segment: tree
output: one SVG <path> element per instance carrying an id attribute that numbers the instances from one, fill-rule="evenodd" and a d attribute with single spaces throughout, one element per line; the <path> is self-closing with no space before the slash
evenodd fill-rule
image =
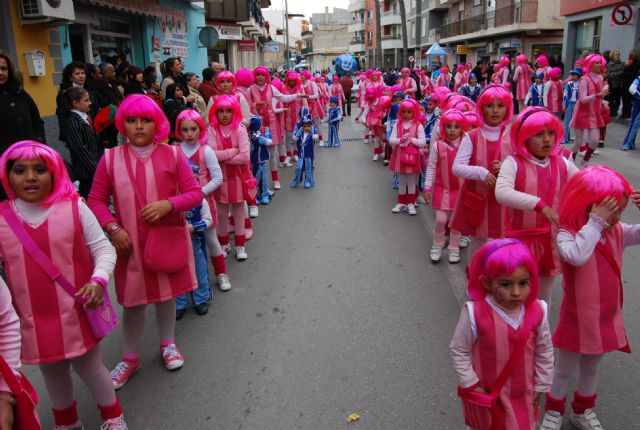
<path id="1" fill-rule="evenodd" d="M 380 0 L 374 0 L 375 6 L 375 13 L 376 39 L 375 37 L 376 43 L 375 57 L 374 66 L 383 69 L 381 38 L 381 32 L 382 34 L 381 25 L 381 13 Z"/>
<path id="2" fill-rule="evenodd" d="M 398 0 L 400 11 L 401 22 L 402 40 L 402 59 L 400 63 L 401 66 L 408 63 L 408 45 L 407 24 L 405 4 L 404 0 Z"/>

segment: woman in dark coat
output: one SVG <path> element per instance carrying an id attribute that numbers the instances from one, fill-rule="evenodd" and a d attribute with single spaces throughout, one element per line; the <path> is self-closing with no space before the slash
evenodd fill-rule
<path id="1" fill-rule="evenodd" d="M 627 62 L 626 62 L 621 76 L 622 94 L 622 111 L 621 118 L 630 118 L 632 105 L 631 95 L 628 90 L 634 80 L 640 73 L 640 52 L 632 49 L 629 53 Z"/>
<path id="2" fill-rule="evenodd" d="M 617 116 L 620 105 L 620 101 L 622 90 L 622 76 L 624 69 L 624 63 L 621 62 L 620 57 L 620 51 L 612 50 L 609 55 L 609 60 L 606 66 L 606 76 L 607 76 L 610 89 L 610 93 L 608 97 L 609 105 L 612 118 L 613 117 Z M 624 90 L 628 91 L 628 87 Z"/>
<path id="3" fill-rule="evenodd" d="M 172 141 L 175 133 L 175 125 L 178 115 L 183 111 L 187 109 L 183 90 L 178 84 L 172 83 L 167 86 L 166 91 L 166 98 L 163 106 L 163 110 L 170 124 L 170 138 Z"/>

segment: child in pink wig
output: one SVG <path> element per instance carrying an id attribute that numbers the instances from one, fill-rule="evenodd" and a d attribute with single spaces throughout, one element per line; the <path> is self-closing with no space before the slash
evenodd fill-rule
<path id="1" fill-rule="evenodd" d="M 500 61 L 499 76 L 499 83 L 504 86 L 509 82 L 508 78 L 510 71 L 510 58 L 507 56 L 503 56 Z"/>
<path id="2" fill-rule="evenodd" d="M 562 107 L 563 91 L 561 78 L 562 76 L 562 68 L 554 67 L 549 70 L 549 80 L 544 85 L 543 99 L 544 105 L 547 109 L 560 119 L 562 118 Z"/>
<path id="3" fill-rule="evenodd" d="M 513 122 L 510 130 L 513 155 L 506 158 L 502 164 L 496 185 L 495 193 L 497 201 L 509 209 L 506 221 L 507 227 L 506 236 L 520 238 L 531 250 L 533 256 L 537 259 L 540 279 L 540 289 L 538 298 L 550 303 L 552 287 L 556 276 L 560 275 L 560 262 L 553 241 L 558 225 L 558 217 L 557 213 L 561 193 L 568 179 L 578 170 L 572 162 L 566 160 L 561 153 L 562 149 L 563 127 L 559 120 L 546 109 L 530 107 L 525 109 Z"/>
<path id="4" fill-rule="evenodd" d="M 454 208 L 461 180 L 453 175 L 452 167 L 466 124 L 466 119 L 462 112 L 455 110 L 449 110 L 440 117 L 439 121 L 441 138 L 436 141 L 432 141 L 430 145 L 429 161 L 426 175 L 424 197 L 427 204 L 431 199 L 431 205 L 435 211 L 435 222 L 433 228 L 434 241 L 430 253 L 431 260 L 435 262 L 440 261 L 445 242 L 446 225 Z M 448 251 L 448 263 L 455 264 L 460 261 L 460 239 L 461 235 L 459 231 L 451 229 Z"/>
<path id="5" fill-rule="evenodd" d="M 500 85 L 489 85 L 480 96 L 476 105 L 476 112 L 481 124 L 480 128 L 469 132 L 463 137 L 452 168 L 453 174 L 465 180 L 460 190 L 451 221 L 451 227 L 466 235 L 473 237 L 469 251 L 470 258 L 478 248 L 490 238 L 499 238 L 504 236 L 504 209 L 496 200 L 494 190 L 502 160 L 512 152 L 507 126 L 512 116 L 513 109 L 512 94 Z"/>
<path id="6" fill-rule="evenodd" d="M 331 96 L 330 91 L 330 86 L 327 82 L 326 78 L 322 75 L 317 74 L 314 78 L 314 81 L 318 87 L 319 94 L 320 96 L 319 101 L 324 113 L 326 114 L 328 102 Z M 334 80 L 332 78 L 332 85 Z"/>
<path id="7" fill-rule="evenodd" d="M 226 267 L 225 255 L 219 242 L 217 232 L 218 225 L 214 192 L 221 186 L 223 179 L 222 172 L 215 153 L 207 144 L 207 130 L 204 120 L 192 110 L 186 110 L 180 113 L 176 121 L 176 137 L 180 140 L 179 144 L 184 156 L 189 160 L 199 166 L 199 182 L 211 213 L 213 221 L 211 226 L 206 231 L 206 238 L 207 250 L 210 257 L 220 291 L 228 291 L 231 287 Z"/>
<path id="8" fill-rule="evenodd" d="M 293 139 L 293 134 L 296 129 L 296 125 L 300 119 L 298 115 L 304 104 L 303 98 L 297 98 L 287 103 L 284 103 L 284 110 L 283 108 L 286 151 L 286 156 L 284 159 L 280 158 L 280 167 L 292 167 L 291 160 L 297 161 L 297 146 Z M 286 74 L 282 93 L 286 95 L 291 95 L 304 94 L 299 77 L 299 74 L 293 70 L 289 70 Z"/>
<path id="9" fill-rule="evenodd" d="M 275 124 L 270 131 L 273 145 L 267 147 L 270 155 L 269 163 L 274 189 L 278 190 L 282 188 L 279 179 L 278 165 L 284 162 L 286 158 L 285 137 L 285 116 L 289 110 L 282 101 L 276 99 L 274 109 L 276 120 Z M 272 80 L 272 84 L 276 89 L 282 93 L 284 92 L 284 83 L 279 79 L 277 78 Z"/>
<path id="10" fill-rule="evenodd" d="M 477 128 L 480 127 L 480 122 L 477 114 L 474 109 L 474 111 L 471 111 L 463 112 L 463 114 L 465 118 L 465 127 L 464 132 L 468 132 Z"/>
<path id="11" fill-rule="evenodd" d="M 421 94 L 423 98 L 430 96 L 434 89 L 434 85 L 430 77 L 426 75 L 425 71 L 420 71 L 419 73 Z"/>
<path id="12" fill-rule="evenodd" d="M 320 103 L 320 96 L 317 84 L 313 81 L 311 72 L 307 70 L 302 70 L 300 73 L 300 80 L 304 95 L 306 96 L 306 102 L 309 112 L 313 119 L 313 123 L 319 134 L 319 146 L 324 146 L 323 136 L 321 126 L 324 115 L 324 112 Z"/>
<path id="13" fill-rule="evenodd" d="M 332 78 L 332 82 L 329 88 L 329 97 L 334 96 L 338 98 L 338 106 L 342 111 L 343 107 L 343 102 L 346 98 L 341 84 L 340 83 L 340 79 L 337 75 Z M 328 98 L 327 101 L 328 103 Z"/>
<path id="14" fill-rule="evenodd" d="M 604 166 L 592 166 L 580 171 L 569 180 L 564 189 L 559 209 L 560 228 L 556 238 L 556 245 L 562 261 L 563 287 L 564 291 L 559 319 L 552 339 L 557 352 L 557 356 L 552 386 L 546 401 L 546 414 L 541 428 L 552 430 L 560 430 L 562 423 L 562 416 L 565 411 L 566 395 L 571 377 L 578 369 L 577 388 L 573 396 L 571 422 L 578 429 L 603 429 L 593 410 L 597 396 L 597 368 L 604 354 L 617 350 L 629 353 L 630 349 L 625 331 L 622 312 L 623 294 L 623 282 L 621 278 L 622 253 L 626 247 L 640 244 L 640 225 L 631 225 L 619 222 L 621 215 L 630 198 L 637 206 L 640 202 L 640 196 L 620 174 Z"/>
<path id="15" fill-rule="evenodd" d="M 14 144 L 5 151 L 0 161 L 2 183 L 9 199 L 0 205 L 0 236 L 2 245 L 0 256 L 8 281 L 9 291 L 20 322 L 12 336 L 3 337 L 3 357 L 12 364 L 39 365 L 51 401 L 56 428 L 65 429 L 82 427 L 76 407 L 70 369 L 71 365 L 91 392 L 107 428 L 125 430 L 126 426 L 119 400 L 116 396 L 109 372 L 103 364 L 99 340 L 93 334 L 83 309 L 95 309 L 101 302 L 116 261 L 116 254 L 95 217 L 77 193 L 69 178 L 63 159 L 49 147 L 34 141 L 22 141 Z M 39 267 L 33 255 L 13 231 L 10 223 L 11 217 L 77 291 L 76 298 L 64 290 Z M 13 357 L 4 356 L 4 351 L 9 352 Z"/>
<path id="16" fill-rule="evenodd" d="M 535 74 L 542 74 L 543 76 L 543 83 L 546 83 L 549 78 L 548 74 L 551 68 L 549 64 L 548 58 L 544 55 L 539 55 L 536 59 L 536 63 L 538 67 L 536 69 Z"/>
<path id="17" fill-rule="evenodd" d="M 398 202 L 391 211 L 397 214 L 406 210 L 409 215 L 417 215 L 415 203 L 417 195 L 418 176 L 421 172 L 420 155 L 420 149 L 426 147 L 426 140 L 424 128 L 419 121 L 420 113 L 419 104 L 410 98 L 400 103 L 397 122 L 392 129 L 389 141 L 393 149 L 389 166 L 389 170 L 397 174 L 399 182 L 398 197 Z"/>
<path id="18" fill-rule="evenodd" d="M 604 126 L 604 121 L 601 113 L 603 100 L 608 94 L 608 88 L 605 88 L 602 75 L 604 73 L 606 65 L 606 60 L 600 54 L 590 54 L 585 58 L 583 68 L 583 76 L 579 79 L 578 99 L 572 117 L 570 125 L 575 129 L 576 139 L 572 149 L 575 159 L 583 146 L 587 146 L 585 155 L 581 164 L 586 165 L 594 152 L 600 139 L 600 128 Z"/>
<path id="19" fill-rule="evenodd" d="M 208 121 L 209 113 L 216 100 L 222 95 L 236 95 L 239 101 L 243 119 L 243 124 L 248 125 L 250 116 L 253 114 L 253 108 L 248 95 L 245 90 L 241 89 L 238 85 L 236 76 L 232 73 L 228 71 L 221 71 L 216 77 L 216 86 L 219 90 L 221 94 L 216 96 L 211 97 L 207 105 L 205 121 Z M 242 69 L 236 73 L 242 74 L 242 71 L 247 69 Z M 244 83 L 250 82 L 245 77 Z M 251 75 L 251 83 L 253 79 Z"/>
<path id="20" fill-rule="evenodd" d="M 463 307 L 458 324 L 450 344 L 450 352 L 454 369 L 458 377 L 458 394 L 461 398 L 466 425 L 477 430 L 535 430 L 539 413 L 539 402 L 543 394 L 549 390 L 554 362 L 546 302 L 536 299 L 538 291 L 537 265 L 528 248 L 516 239 L 500 239 L 485 244 L 472 259 L 469 268 L 467 293 L 471 300 Z M 487 409 L 476 406 L 470 401 L 485 400 L 490 392 L 497 395 L 500 409 L 491 413 Z M 510 364 L 506 375 L 500 374 Z"/>
<path id="21" fill-rule="evenodd" d="M 436 87 L 442 87 L 449 88 L 450 83 L 451 79 L 451 75 L 449 71 L 448 67 L 444 66 L 440 68 L 440 73 L 436 79 L 436 84 L 435 82 Z"/>
<path id="22" fill-rule="evenodd" d="M 151 99 L 143 95 L 130 95 L 119 107 L 114 121 L 118 131 L 128 139 L 126 144 L 107 150 L 99 163 L 88 202 L 101 225 L 110 237 L 119 255 L 115 269 L 115 284 L 118 301 L 123 307 L 123 327 L 124 349 L 123 359 L 112 372 L 113 384 L 119 390 L 141 366 L 140 345 L 143 337 L 146 305 L 155 305 L 160 343 L 160 351 L 166 368 L 171 371 L 182 367 L 184 359 L 175 342 L 176 297 L 194 290 L 197 286 L 192 248 L 183 213 L 201 203 L 204 196 L 187 161 L 176 147 L 161 144 L 168 134 L 169 124 L 162 111 Z M 175 249 L 185 250 L 186 255 L 175 255 L 176 260 L 184 258 L 184 266 L 172 273 L 158 270 L 146 257 L 150 252 L 171 253 L 166 249 L 155 249 L 151 251 L 145 248 L 153 226 L 158 223 L 169 226 L 184 226 L 184 236 L 175 237 Z M 110 196 L 113 196 L 115 215 L 109 210 Z"/>
<path id="23" fill-rule="evenodd" d="M 454 76 L 454 86 L 453 91 L 454 93 L 458 93 L 461 86 L 464 85 L 464 66 L 463 64 L 459 64 L 456 68 L 456 72 Z"/>
<path id="24" fill-rule="evenodd" d="M 377 161 L 384 152 L 383 145 L 383 140 L 386 136 L 385 126 L 381 123 L 383 118 L 387 113 L 384 106 L 380 102 L 378 89 L 375 87 L 368 87 L 366 90 L 366 99 L 367 103 L 361 118 L 362 123 L 369 129 L 369 135 L 373 137 L 374 144 L 373 153 L 373 161 Z"/>
<path id="25" fill-rule="evenodd" d="M 516 68 L 513 77 L 513 81 L 516 86 L 516 98 L 519 108 L 519 112 L 523 111 L 525 107 L 524 101 L 528 93 L 531 86 L 533 70 L 532 70 L 527 61 L 527 57 L 523 54 L 519 54 L 516 58 Z"/>
<path id="26" fill-rule="evenodd" d="M 416 81 L 412 78 L 410 69 L 405 67 L 401 71 L 401 75 L 398 79 L 397 85 L 399 85 L 399 90 L 402 91 L 411 98 L 414 99 L 416 98 L 417 86 Z"/>

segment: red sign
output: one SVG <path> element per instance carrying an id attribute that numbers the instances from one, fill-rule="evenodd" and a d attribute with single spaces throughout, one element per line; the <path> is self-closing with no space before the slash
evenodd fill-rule
<path id="1" fill-rule="evenodd" d="M 625 25 L 629 23 L 633 15 L 633 11 L 631 5 L 625 3 L 617 6 L 612 10 L 612 21 L 617 25 Z"/>
<path id="2" fill-rule="evenodd" d="M 256 41 L 252 39 L 244 39 L 238 41 L 238 51 L 256 51 Z"/>
<path id="3" fill-rule="evenodd" d="M 560 15 L 564 16 L 574 14 L 581 12 L 604 7 L 612 5 L 619 3 L 624 3 L 620 0 L 560 0 Z"/>

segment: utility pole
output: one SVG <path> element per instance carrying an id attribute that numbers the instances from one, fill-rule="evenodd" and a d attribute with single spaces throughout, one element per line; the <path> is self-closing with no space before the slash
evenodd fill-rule
<path id="1" fill-rule="evenodd" d="M 289 47 L 289 37 L 288 14 L 288 4 L 287 0 L 284 0 L 285 6 L 285 60 L 284 69 L 287 70 L 289 69 L 290 56 Z"/>

